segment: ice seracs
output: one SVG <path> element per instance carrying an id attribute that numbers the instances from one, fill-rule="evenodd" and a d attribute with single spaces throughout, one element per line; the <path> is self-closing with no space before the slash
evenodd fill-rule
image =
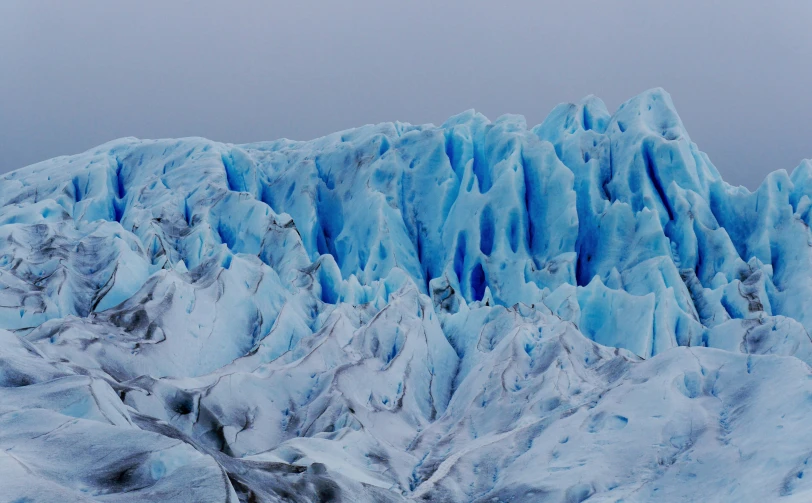
<path id="1" fill-rule="evenodd" d="M 812 308 L 812 163 L 771 174 L 755 192 L 727 185 L 704 153 L 690 140 L 666 92 L 656 88 L 631 99 L 611 115 L 597 97 L 556 107 L 542 124 L 529 129 L 521 116 L 504 116 L 493 122 L 470 110 L 438 126 L 389 123 L 340 132 L 307 143 L 284 140 L 236 146 L 202 139 L 113 141 L 79 155 L 56 158 L 4 175 L 0 181 L 0 482 L 9 501 L 606 501 L 768 500 L 807 501 L 812 493 L 804 473 L 812 445 L 809 427 Z"/>

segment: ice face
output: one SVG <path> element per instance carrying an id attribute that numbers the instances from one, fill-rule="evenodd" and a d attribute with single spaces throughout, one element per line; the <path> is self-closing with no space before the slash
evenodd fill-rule
<path id="1" fill-rule="evenodd" d="M 656 88 L 626 102 L 612 116 L 595 96 L 557 107 L 541 125 L 528 129 L 521 116 L 504 116 L 493 122 L 470 110 L 439 126 L 388 123 L 345 131 L 315 140 L 229 145 L 198 138 L 153 141 L 124 138 L 75 156 L 55 158 L 8 174 L 0 179 L 0 482 L 8 501 L 328 501 L 758 501 L 812 498 L 812 485 L 804 474 L 811 449 L 812 290 L 812 163 L 771 174 L 755 192 L 729 186 L 688 136 L 666 92 Z"/>

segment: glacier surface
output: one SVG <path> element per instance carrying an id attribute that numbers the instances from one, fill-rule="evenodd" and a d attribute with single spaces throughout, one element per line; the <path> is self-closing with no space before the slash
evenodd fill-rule
<path id="1" fill-rule="evenodd" d="M 612 115 L 597 97 L 556 107 L 543 123 L 529 130 L 522 116 L 504 116 L 493 122 L 470 110 L 438 126 L 391 123 L 367 126 L 304 142 L 285 140 L 233 146 L 198 138 L 171 140 L 119 139 L 78 155 L 55 158 L 5 175 L 0 180 L 0 500 L 12 502 L 282 502 L 467 502 L 810 501 L 812 444 L 812 162 L 770 174 L 756 192 L 730 186 L 688 136 L 667 92 L 656 88 L 629 100 Z"/>

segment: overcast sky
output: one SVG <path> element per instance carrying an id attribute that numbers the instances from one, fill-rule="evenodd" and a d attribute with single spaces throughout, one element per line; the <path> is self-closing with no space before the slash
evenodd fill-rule
<path id="1" fill-rule="evenodd" d="M 225 142 L 246 142 L 279 138 L 308 139 L 362 124 L 396 120 L 439 124 L 451 115 L 472 107 L 493 119 L 504 113 L 523 113 L 531 125 L 540 122 L 556 104 L 596 93 L 613 111 L 620 103 L 646 89 L 660 85 L 669 91 L 691 136 L 731 183 L 756 187 L 768 171 L 793 168 L 812 152 L 812 2 L 715 1 L 421 1 L 361 0 L 329 1 L 68 1 L 0 0 L 0 173 L 58 155 L 76 153 L 123 135 L 143 138 L 201 136 Z"/>

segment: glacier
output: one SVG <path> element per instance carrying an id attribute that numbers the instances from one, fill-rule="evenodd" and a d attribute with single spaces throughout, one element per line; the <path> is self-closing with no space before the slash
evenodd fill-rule
<path id="1" fill-rule="evenodd" d="M 161 140 L 118 139 L 77 155 L 57 157 L 0 177 L 0 502 L 329 502 L 467 502 L 810 501 L 812 444 L 812 161 L 771 173 L 755 192 L 726 184 L 707 156 L 691 141 L 666 91 L 654 88 L 624 103 L 613 115 L 596 96 L 556 107 L 541 125 L 528 128 L 523 116 L 505 115 L 493 122 L 470 110 L 440 125 L 374 124 L 305 142 L 285 139 L 237 146 L 196 138 Z"/>

